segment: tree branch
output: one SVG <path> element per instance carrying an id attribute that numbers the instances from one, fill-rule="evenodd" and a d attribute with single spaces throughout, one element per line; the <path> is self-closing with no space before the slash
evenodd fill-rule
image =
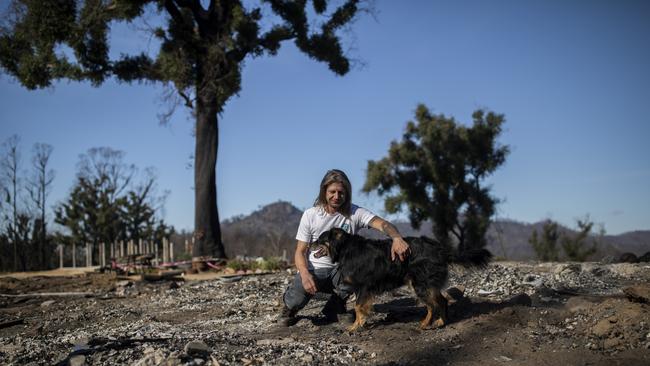
<path id="1" fill-rule="evenodd" d="M 164 2 L 164 6 L 167 11 L 173 19 L 177 22 L 182 23 L 183 19 L 182 15 L 173 0 L 165 0 Z"/>
<path id="2" fill-rule="evenodd" d="M 209 15 L 206 11 L 202 6 L 199 0 L 174 0 L 179 6 L 185 8 L 189 8 L 192 12 L 197 22 L 202 21 L 200 22 L 207 21 Z"/>
<path id="3" fill-rule="evenodd" d="M 192 99 L 185 93 L 183 91 L 179 90 L 178 89 L 178 93 L 185 102 L 185 106 L 186 106 L 191 109 L 193 109 L 194 108 Z"/>

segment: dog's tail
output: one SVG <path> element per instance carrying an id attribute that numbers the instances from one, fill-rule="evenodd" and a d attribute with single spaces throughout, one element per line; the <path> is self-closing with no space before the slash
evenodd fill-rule
<path id="1" fill-rule="evenodd" d="M 467 249 L 462 252 L 458 252 L 451 247 L 451 245 L 447 245 L 446 250 L 449 256 L 448 259 L 448 263 L 459 264 L 465 267 L 486 267 L 492 257 L 492 253 L 485 249 Z M 426 242 L 432 245 L 439 247 L 443 244 L 430 238 L 423 236 L 421 238 Z"/>
<path id="2" fill-rule="evenodd" d="M 455 253 L 452 255 L 451 262 L 454 263 L 459 264 L 465 267 L 486 267 L 489 261 L 492 257 L 492 254 L 488 250 L 484 249 L 469 249 L 459 253 Z"/>

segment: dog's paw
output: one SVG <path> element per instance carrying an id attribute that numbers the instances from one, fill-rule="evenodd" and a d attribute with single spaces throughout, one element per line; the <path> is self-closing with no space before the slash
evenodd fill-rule
<path id="1" fill-rule="evenodd" d="M 440 319 L 435 320 L 432 325 L 433 328 L 440 328 L 445 326 L 446 323 L 442 318 L 438 318 Z"/>

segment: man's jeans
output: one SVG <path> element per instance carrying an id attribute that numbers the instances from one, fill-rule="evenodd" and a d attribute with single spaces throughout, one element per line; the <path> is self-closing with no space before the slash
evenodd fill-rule
<path id="1" fill-rule="evenodd" d="M 338 266 L 331 268 L 309 269 L 309 271 L 312 275 L 318 291 L 337 295 L 343 302 L 353 293 L 353 289 L 350 285 L 343 283 Z M 289 310 L 297 311 L 305 307 L 313 295 L 306 292 L 303 287 L 299 272 L 294 278 L 293 284 L 290 285 L 285 292 L 283 298 L 284 303 Z M 331 301 L 334 297 L 332 295 Z"/>

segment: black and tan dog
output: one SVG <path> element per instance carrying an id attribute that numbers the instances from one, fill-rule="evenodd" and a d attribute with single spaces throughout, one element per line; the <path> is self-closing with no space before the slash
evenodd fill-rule
<path id="1" fill-rule="evenodd" d="M 351 332 L 364 325 L 373 303 L 373 297 L 406 284 L 410 284 L 418 297 L 427 307 L 426 317 L 419 323 L 422 330 L 432 324 L 434 309 L 439 311 L 439 318 L 433 322 L 434 327 L 444 326 L 447 321 L 447 301 L 440 292 L 446 282 L 448 274 L 448 264 L 457 263 L 466 266 L 485 266 L 491 257 L 490 252 L 484 249 L 476 249 L 458 253 L 450 246 L 426 237 L 409 237 L 405 238 L 411 249 L 410 255 L 403 262 L 391 260 L 391 240 L 375 240 L 349 234 L 340 229 L 332 229 L 321 234 L 318 240 L 310 245 L 310 249 L 316 251 L 315 256 L 329 255 L 334 262 L 338 262 L 343 280 L 354 287 L 356 295 L 356 302 L 355 306 L 356 320 L 347 330 Z"/>

